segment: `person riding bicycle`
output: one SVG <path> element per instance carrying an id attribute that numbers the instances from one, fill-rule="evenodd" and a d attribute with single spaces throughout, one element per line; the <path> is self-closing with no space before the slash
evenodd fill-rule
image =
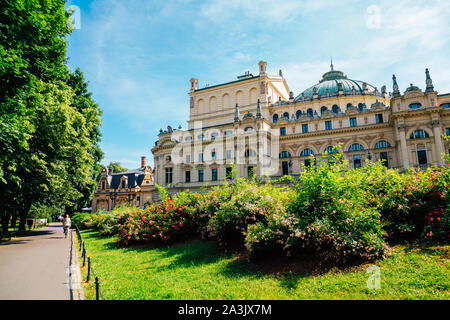
<path id="1" fill-rule="evenodd" d="M 71 225 L 71 220 L 68 214 L 67 213 L 63 221 L 63 227 L 65 236 L 67 239 L 68 230 L 70 229 Z"/>

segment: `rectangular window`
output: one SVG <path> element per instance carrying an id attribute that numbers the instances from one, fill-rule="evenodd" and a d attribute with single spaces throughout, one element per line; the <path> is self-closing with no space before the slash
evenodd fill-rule
<path id="1" fill-rule="evenodd" d="M 388 152 L 381 152 L 380 155 L 379 159 L 380 159 L 383 164 L 384 165 L 389 168 L 389 163 Z"/>
<path id="2" fill-rule="evenodd" d="M 417 151 L 418 164 L 421 165 L 427 165 L 428 163 L 426 150 L 419 150 L 421 151 Z"/>
<path id="3" fill-rule="evenodd" d="M 199 162 L 203 162 L 204 161 L 203 158 L 203 153 L 200 153 L 199 156 Z"/>
<path id="4" fill-rule="evenodd" d="M 354 168 L 361 168 L 361 156 L 359 155 L 353 155 L 353 160 Z"/>
<path id="5" fill-rule="evenodd" d="M 211 155 L 213 161 L 217 160 L 216 153 L 214 150 Z"/>
<path id="6" fill-rule="evenodd" d="M 350 118 L 350 127 L 356 127 L 357 125 L 357 119 L 355 118 Z"/>
<path id="7" fill-rule="evenodd" d="M 203 182 L 204 180 L 204 170 L 199 170 L 198 173 L 198 178 L 199 182 Z"/>
<path id="8" fill-rule="evenodd" d="M 248 166 L 247 168 L 247 172 L 248 178 L 252 178 L 253 176 L 254 167 L 252 166 Z"/>
<path id="9" fill-rule="evenodd" d="M 280 128 L 280 134 L 281 136 L 285 136 L 286 134 L 286 129 L 287 128 L 284 127 Z"/>
<path id="10" fill-rule="evenodd" d="M 190 163 L 191 161 L 190 155 L 186 155 L 186 163 Z"/>
<path id="11" fill-rule="evenodd" d="M 302 124 L 302 133 L 308 133 L 308 124 Z"/>
<path id="12" fill-rule="evenodd" d="M 282 173 L 283 177 L 284 175 L 288 175 L 289 173 L 289 162 L 287 161 L 283 161 L 282 164 Z"/>
<path id="13" fill-rule="evenodd" d="M 212 170 L 212 181 L 217 181 L 218 179 L 217 170 L 219 169 L 215 168 L 213 169 Z"/>
<path id="14" fill-rule="evenodd" d="M 383 123 L 383 114 L 377 114 L 375 115 L 376 119 L 376 123 L 378 123 L 376 124 Z"/>
<path id="15" fill-rule="evenodd" d="M 331 130 L 332 128 L 332 122 L 330 121 L 326 121 L 325 124 L 325 129 L 327 130 Z"/>
<path id="16" fill-rule="evenodd" d="M 165 176 L 166 184 L 168 184 L 172 183 L 172 168 L 166 168 L 165 172 Z"/>
<path id="17" fill-rule="evenodd" d="M 227 159 L 231 159 L 232 157 L 232 151 L 231 150 L 227 150 L 226 153 L 226 155 Z"/>
<path id="18" fill-rule="evenodd" d="M 445 132 L 446 136 L 450 136 L 450 128 L 446 128 L 446 132 L 445 130 L 446 134 Z"/>
<path id="19" fill-rule="evenodd" d="M 186 183 L 190 183 L 191 179 L 191 171 L 185 171 L 185 181 Z"/>
<path id="20" fill-rule="evenodd" d="M 226 179 L 232 179 L 232 168 L 230 167 L 226 167 Z"/>

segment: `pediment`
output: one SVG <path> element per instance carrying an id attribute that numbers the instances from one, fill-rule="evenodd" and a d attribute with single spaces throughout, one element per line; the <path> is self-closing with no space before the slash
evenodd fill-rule
<path id="1" fill-rule="evenodd" d="M 423 93 L 422 92 L 418 90 L 413 90 L 415 91 L 410 91 L 405 94 L 404 97 L 406 98 L 410 98 L 423 97 Z"/>

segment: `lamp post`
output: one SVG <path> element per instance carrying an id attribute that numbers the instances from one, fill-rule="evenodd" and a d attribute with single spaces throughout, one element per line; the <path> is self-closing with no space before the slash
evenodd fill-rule
<path id="1" fill-rule="evenodd" d="M 115 208 L 115 201 L 117 197 L 116 191 L 115 190 L 112 192 L 110 192 L 110 198 L 112 201 L 112 206 L 111 210 Z"/>
<path id="2" fill-rule="evenodd" d="M 368 156 L 368 160 L 371 161 L 372 160 L 372 156 L 370 152 L 370 151 L 369 149 Z"/>
<path id="3" fill-rule="evenodd" d="M 131 202 L 134 201 L 135 195 L 136 194 L 131 194 L 131 189 L 129 189 L 128 192 L 129 192 L 128 197 L 128 201 L 131 206 Z"/>

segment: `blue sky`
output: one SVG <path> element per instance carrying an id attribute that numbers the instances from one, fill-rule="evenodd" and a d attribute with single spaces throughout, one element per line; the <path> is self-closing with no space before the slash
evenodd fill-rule
<path id="1" fill-rule="evenodd" d="M 189 115 L 189 78 L 198 78 L 200 87 L 231 81 L 246 71 L 257 74 L 259 60 L 268 61 L 268 73 L 277 74 L 281 68 L 291 90 L 296 95 L 317 82 L 329 68 L 331 55 L 336 69 L 343 71 L 352 79 L 363 80 L 379 88 L 384 85 L 392 92 L 392 74 L 396 74 L 400 88 L 403 92 L 411 83 L 425 89 L 424 69 L 429 67 L 436 91 L 450 93 L 450 22 L 450 1 L 395 1 L 269 0 L 211 0 L 207 1 L 179 0 L 70 0 L 67 5 L 79 6 L 81 14 L 80 29 L 76 29 L 69 38 L 68 56 L 70 69 L 80 67 L 89 83 L 89 88 L 103 112 L 101 146 L 105 154 L 104 165 L 116 160 L 129 169 L 140 167 L 140 156 L 147 156 L 148 163 L 154 165 L 150 149 L 154 146 L 160 128 L 186 126 Z"/>

